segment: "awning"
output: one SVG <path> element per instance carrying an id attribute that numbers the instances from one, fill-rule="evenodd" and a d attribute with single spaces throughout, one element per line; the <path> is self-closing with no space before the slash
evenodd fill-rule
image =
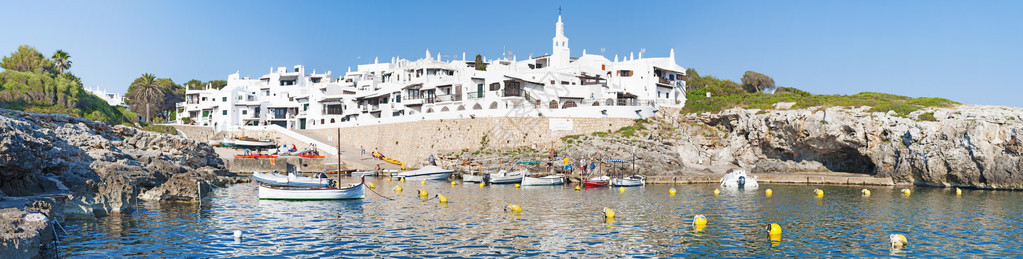
<path id="1" fill-rule="evenodd" d="M 279 80 L 284 81 L 297 80 L 298 75 L 282 75 Z"/>

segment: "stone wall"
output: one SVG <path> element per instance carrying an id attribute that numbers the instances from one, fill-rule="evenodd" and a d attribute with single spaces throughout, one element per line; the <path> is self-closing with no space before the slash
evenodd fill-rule
<path id="1" fill-rule="evenodd" d="M 465 150 L 474 151 L 482 148 L 502 150 L 527 146 L 545 149 L 561 143 L 560 138 L 568 135 L 589 134 L 599 131 L 611 131 L 634 124 L 633 119 L 605 118 L 572 118 L 572 130 L 550 131 L 549 118 L 509 117 L 507 118 L 485 118 L 442 120 L 434 120 L 406 123 L 362 126 L 341 128 L 341 138 L 342 145 L 358 147 L 363 145 L 369 153 L 376 147 L 385 155 L 405 162 L 410 167 L 420 167 L 430 154 L 441 154 Z M 337 129 L 320 129 L 309 131 L 322 136 L 337 136 Z"/>
<path id="2" fill-rule="evenodd" d="M 277 171 L 283 173 L 293 169 L 299 172 L 321 172 L 324 170 L 336 170 L 336 164 L 325 165 L 325 163 L 335 163 L 338 161 L 327 158 L 307 158 L 289 157 L 287 158 L 276 158 L 272 163 L 270 159 L 237 158 L 225 159 L 228 171 L 248 174 L 255 172 L 261 172 L 263 173 Z M 343 169 L 346 167 L 342 165 Z"/>

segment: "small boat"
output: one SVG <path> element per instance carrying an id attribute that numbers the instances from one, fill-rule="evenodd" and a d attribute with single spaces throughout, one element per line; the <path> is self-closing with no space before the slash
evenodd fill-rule
<path id="1" fill-rule="evenodd" d="M 299 176 L 295 174 L 283 175 L 275 173 L 266 174 L 262 173 L 254 172 L 252 176 L 254 180 L 264 184 L 275 186 L 306 187 L 326 187 L 334 182 L 330 179 L 325 177 L 311 177 Z"/>
<path id="2" fill-rule="evenodd" d="M 263 154 L 251 154 L 249 155 L 234 155 L 235 158 L 277 158 L 279 157 L 275 155 Z"/>
<path id="3" fill-rule="evenodd" d="M 431 180 L 446 180 L 454 171 L 441 168 L 437 166 L 427 166 L 416 170 L 402 172 L 394 174 L 393 173 L 393 177 L 400 179 L 404 179 L 408 181 Z"/>
<path id="4" fill-rule="evenodd" d="M 482 182 L 487 182 L 485 178 L 486 175 L 488 171 L 472 171 L 469 173 L 462 173 L 461 175 L 463 183 L 464 182 L 475 182 L 473 183 Z"/>
<path id="5" fill-rule="evenodd" d="M 355 199 L 363 199 L 365 196 L 364 183 L 348 184 L 344 186 L 333 188 L 329 187 L 321 188 L 295 187 L 276 187 L 263 184 L 259 185 L 258 193 L 259 199 L 264 200 L 332 200 Z"/>
<path id="6" fill-rule="evenodd" d="M 241 138 L 237 138 L 230 140 L 225 140 L 221 142 L 222 145 L 226 145 L 238 147 L 264 147 L 273 148 L 278 146 L 272 142 L 268 141 L 262 141 L 254 138 L 242 137 Z"/>
<path id="7" fill-rule="evenodd" d="M 745 188 L 758 188 L 757 176 L 751 177 L 748 176 L 746 170 L 732 168 L 721 180 L 721 187 L 734 188 L 744 189 Z"/>
<path id="8" fill-rule="evenodd" d="M 378 171 L 355 171 L 350 173 L 350 175 L 353 177 L 364 177 L 362 176 L 374 177 L 378 175 Z"/>
<path id="9" fill-rule="evenodd" d="M 489 174 L 489 184 L 508 184 L 521 183 L 524 172 L 522 171 L 510 172 L 504 171 L 506 170 L 502 170 L 495 174 Z"/>
<path id="10" fill-rule="evenodd" d="M 583 181 L 585 182 L 583 183 L 585 187 L 606 187 L 608 186 L 610 181 L 610 177 L 608 176 L 600 176 L 592 178 Z"/>
<path id="11" fill-rule="evenodd" d="M 529 186 L 552 185 L 561 185 L 565 183 L 565 176 L 562 174 L 555 174 L 557 175 L 539 176 L 532 176 L 524 175 L 521 180 L 521 186 Z"/>
<path id="12" fill-rule="evenodd" d="M 302 153 L 304 154 L 298 154 L 297 156 L 305 158 L 323 158 L 326 156 L 320 155 L 306 153 Z"/>
<path id="13" fill-rule="evenodd" d="M 628 187 L 641 186 L 645 185 L 645 177 L 638 175 L 634 175 L 629 177 L 623 178 L 612 178 L 610 181 L 610 185 L 613 187 Z"/>

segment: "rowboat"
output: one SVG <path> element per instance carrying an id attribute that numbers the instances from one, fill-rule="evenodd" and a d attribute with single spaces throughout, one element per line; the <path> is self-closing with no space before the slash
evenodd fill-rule
<path id="1" fill-rule="evenodd" d="M 608 176 L 599 176 L 597 177 L 591 178 L 584 181 L 584 186 L 587 187 L 605 187 L 609 185 L 610 177 Z"/>
<path id="2" fill-rule="evenodd" d="M 427 166 L 416 170 L 402 172 L 394 174 L 393 177 L 400 179 L 404 179 L 408 181 L 431 180 L 446 180 L 454 171 L 441 168 L 437 166 Z"/>
<path id="3" fill-rule="evenodd" d="M 220 143 L 223 145 L 239 147 L 276 147 L 277 145 L 272 142 L 268 141 L 263 141 L 252 138 L 236 138 L 229 140 L 224 140 Z"/>
<path id="4" fill-rule="evenodd" d="M 312 177 L 298 176 L 295 174 L 283 175 L 275 173 L 266 174 L 262 173 L 254 172 L 252 176 L 254 180 L 268 185 L 277 186 L 304 187 L 324 187 L 328 186 L 333 182 L 331 179 L 323 177 Z"/>
<path id="5" fill-rule="evenodd" d="M 524 171 L 509 172 L 502 170 L 495 174 L 490 174 L 489 184 L 507 184 L 520 183 L 524 174 Z"/>
<path id="6" fill-rule="evenodd" d="M 261 154 L 259 155 L 234 155 L 235 160 L 236 159 L 275 159 L 278 157 L 277 156 Z"/>
<path id="7" fill-rule="evenodd" d="M 565 183 L 565 176 L 562 174 L 553 175 L 537 177 L 524 175 L 521 180 L 521 185 L 524 186 L 554 185 L 561 185 Z"/>
<path id="8" fill-rule="evenodd" d="M 641 186 L 645 185 L 645 177 L 638 175 L 634 175 L 629 177 L 623 178 L 612 178 L 610 181 L 610 185 L 613 187 L 626 187 Z"/>
<path id="9" fill-rule="evenodd" d="M 365 196 L 364 183 L 359 183 L 355 184 L 349 184 L 339 187 L 312 188 L 306 187 L 276 187 L 263 184 L 259 184 L 258 194 L 260 200 L 331 200 L 354 199 L 363 199 Z"/>
<path id="10" fill-rule="evenodd" d="M 484 180 L 484 175 L 479 171 L 474 171 L 467 173 L 462 173 L 461 175 L 463 183 L 464 182 L 472 182 L 474 183 L 479 182 L 483 182 Z"/>
<path id="11" fill-rule="evenodd" d="M 754 189 L 758 187 L 757 177 L 748 177 L 746 170 L 740 169 L 730 169 L 728 173 L 721 179 L 721 187 L 732 188 L 740 188 L 738 189 L 750 188 Z"/>

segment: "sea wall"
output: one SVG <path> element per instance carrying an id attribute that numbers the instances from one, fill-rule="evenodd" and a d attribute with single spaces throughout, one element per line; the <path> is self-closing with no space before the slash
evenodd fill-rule
<path id="1" fill-rule="evenodd" d="M 232 172 L 237 172 L 247 174 L 254 172 L 259 172 L 264 173 L 277 171 L 283 173 L 291 170 L 295 170 L 299 172 L 321 172 L 325 170 L 336 170 L 336 164 L 332 164 L 326 165 L 326 163 L 335 163 L 338 161 L 325 158 L 309 158 L 288 157 L 284 158 L 265 159 L 243 158 L 233 158 L 225 159 L 227 169 Z"/>
<path id="2" fill-rule="evenodd" d="M 422 166 L 427 157 L 432 154 L 437 155 L 465 150 L 470 151 L 489 149 L 502 150 L 523 147 L 534 147 L 538 149 L 547 149 L 560 143 L 562 136 L 588 134 L 599 131 L 613 131 L 633 123 L 634 119 L 604 118 L 556 118 L 534 117 L 511 117 L 503 118 L 483 117 L 446 120 L 432 120 L 415 122 L 349 127 L 340 129 L 340 139 L 343 145 L 358 147 L 363 145 L 369 153 L 375 148 L 387 156 L 403 161 L 411 167 Z M 320 136 L 337 137 L 337 129 L 308 130 Z M 555 129 L 566 129 L 565 120 L 571 120 L 571 130 L 551 130 L 551 119 L 555 120 Z"/>

